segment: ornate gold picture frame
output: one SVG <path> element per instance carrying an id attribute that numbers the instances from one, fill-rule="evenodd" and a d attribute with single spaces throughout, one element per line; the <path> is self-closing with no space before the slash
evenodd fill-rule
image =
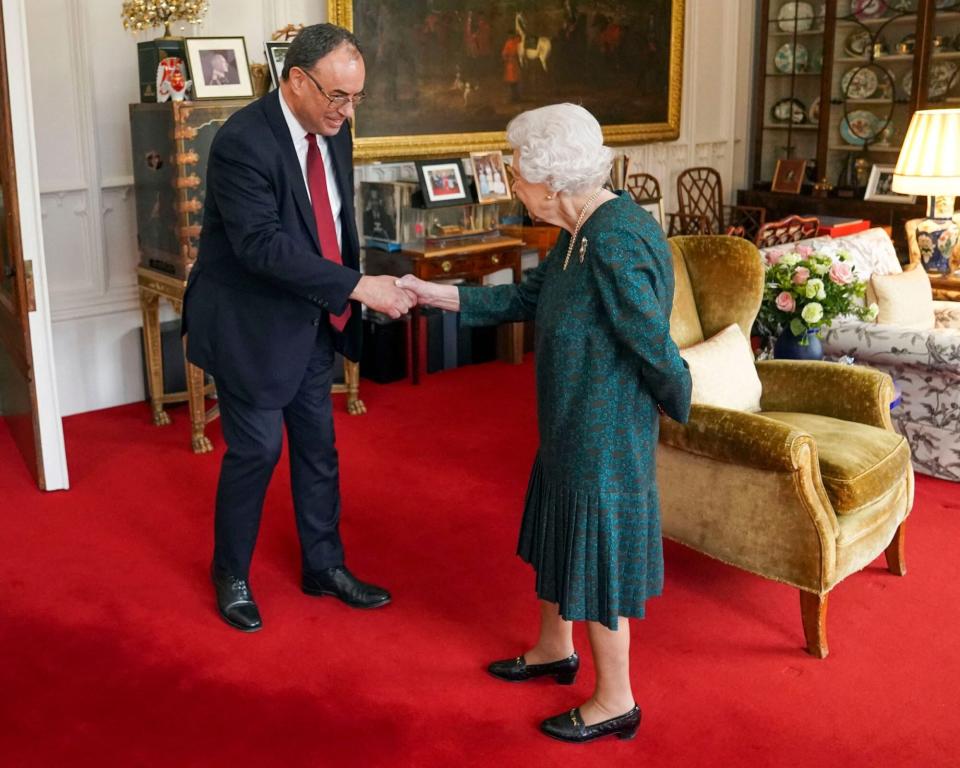
<path id="1" fill-rule="evenodd" d="M 363 49 L 367 70 L 366 93 L 370 96 L 358 110 L 354 123 L 354 158 L 362 161 L 441 157 L 478 151 L 507 149 L 504 128 L 511 117 L 522 111 L 555 102 L 577 102 L 591 111 L 602 124 L 606 142 L 612 145 L 677 139 L 679 135 L 685 0 L 571 0 L 551 4 L 514 0 L 451 0 L 440 5 L 422 0 L 328 0 L 328 19 L 355 32 Z"/>

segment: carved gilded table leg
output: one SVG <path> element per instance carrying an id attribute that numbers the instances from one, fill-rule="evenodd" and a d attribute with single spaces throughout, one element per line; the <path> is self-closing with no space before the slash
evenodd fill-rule
<path id="1" fill-rule="evenodd" d="M 347 410 L 350 415 L 361 415 L 366 413 L 366 408 L 363 402 L 359 398 L 359 363 L 344 359 L 344 377 L 347 394 Z"/>
<path id="2" fill-rule="evenodd" d="M 170 424 L 170 417 L 164 412 L 162 399 L 163 393 L 163 378 L 159 318 L 159 298 L 156 294 L 140 288 L 140 299 L 143 321 L 143 336 L 147 367 L 148 385 L 154 426 L 165 426 Z"/>
<path id="3" fill-rule="evenodd" d="M 187 361 L 186 366 L 188 399 L 191 425 L 191 436 L 192 448 L 194 453 L 206 453 L 212 451 L 212 443 L 205 435 L 206 414 L 205 403 L 205 376 L 203 370 Z"/>

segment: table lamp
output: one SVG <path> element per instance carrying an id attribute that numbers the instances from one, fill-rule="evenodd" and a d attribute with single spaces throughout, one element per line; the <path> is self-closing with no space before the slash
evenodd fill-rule
<path id="1" fill-rule="evenodd" d="M 960 224 L 954 217 L 955 196 L 960 195 L 960 109 L 917 110 L 913 115 L 895 168 L 891 187 L 894 192 L 928 196 L 927 218 L 908 221 L 906 227 L 912 256 L 917 256 L 927 271 L 946 274 L 960 268 Z"/>

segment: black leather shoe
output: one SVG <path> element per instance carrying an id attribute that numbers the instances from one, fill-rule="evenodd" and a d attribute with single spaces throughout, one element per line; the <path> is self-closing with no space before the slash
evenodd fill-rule
<path id="1" fill-rule="evenodd" d="M 211 577 L 215 588 L 218 611 L 220 615 L 226 623 L 235 628 L 245 632 L 253 632 L 259 630 L 262 626 L 262 620 L 246 579 L 232 576 L 224 570 L 215 565 L 211 565 Z"/>
<path id="2" fill-rule="evenodd" d="M 579 707 L 547 719 L 540 724 L 540 730 L 546 735 L 559 740 L 574 743 L 583 743 L 608 735 L 616 735 L 618 739 L 629 740 L 635 737 L 640 724 L 641 716 L 641 709 L 635 705 L 630 711 L 620 716 L 588 726 L 584 724 Z"/>
<path id="3" fill-rule="evenodd" d="M 302 582 L 303 593 L 313 596 L 334 596 L 351 607 L 367 609 L 382 607 L 391 601 L 390 593 L 384 589 L 361 581 L 351 574 L 345 566 L 339 566 L 318 571 L 304 572 Z"/>
<path id="4" fill-rule="evenodd" d="M 538 677 L 554 675 L 558 684 L 569 685 L 574 683 L 581 662 L 575 651 L 570 657 L 556 661 L 542 664 L 528 665 L 523 656 L 492 662 L 488 668 L 488 672 L 495 677 L 511 682 L 517 682 L 524 681 Z"/>

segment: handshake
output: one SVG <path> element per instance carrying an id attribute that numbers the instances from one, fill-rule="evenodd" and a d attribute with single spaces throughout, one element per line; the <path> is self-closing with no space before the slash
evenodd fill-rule
<path id="1" fill-rule="evenodd" d="M 350 297 L 361 302 L 371 308 L 388 315 L 394 319 L 400 318 L 416 305 L 433 306 L 452 311 L 459 311 L 459 294 L 456 286 L 431 283 L 408 274 L 398 278 L 384 275 L 378 276 L 362 276 Z"/>

